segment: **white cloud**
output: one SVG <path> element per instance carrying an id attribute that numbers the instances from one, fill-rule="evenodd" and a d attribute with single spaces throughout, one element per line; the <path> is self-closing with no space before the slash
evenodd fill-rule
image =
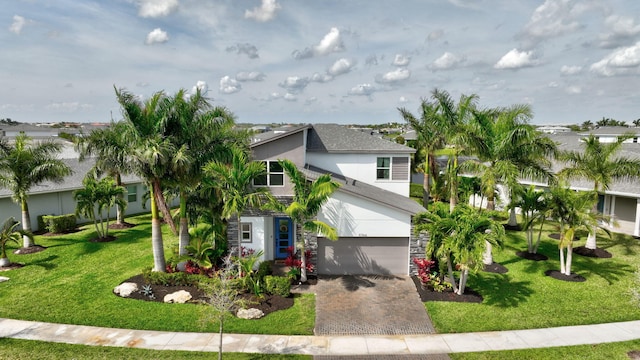
<path id="1" fill-rule="evenodd" d="M 170 14 L 175 11 L 178 7 L 178 0 L 142 0 L 138 1 L 139 9 L 138 15 L 145 18 L 154 18 L 166 16 Z"/>
<path id="2" fill-rule="evenodd" d="M 337 28 L 333 27 L 323 38 L 318 45 L 302 50 L 296 50 L 291 54 L 297 60 L 310 58 L 316 56 L 322 56 L 327 55 L 334 52 L 339 52 L 344 50 L 344 45 L 341 37 L 340 32 Z"/>
<path id="3" fill-rule="evenodd" d="M 571 66 L 563 65 L 560 70 L 561 74 L 564 75 L 574 75 L 579 73 L 582 71 L 582 67 L 580 66 Z"/>
<path id="4" fill-rule="evenodd" d="M 333 76 L 332 76 L 328 74 L 323 74 L 316 72 L 311 76 L 310 81 L 315 82 L 321 83 L 325 83 L 330 81 L 333 80 Z"/>
<path id="5" fill-rule="evenodd" d="M 603 76 L 610 76 L 631 73 L 638 73 L 640 69 L 640 42 L 638 42 L 634 45 L 616 50 L 601 60 L 591 65 L 590 69 L 591 71 Z"/>
<path id="6" fill-rule="evenodd" d="M 332 76 L 336 76 L 348 73 L 355 65 L 355 61 L 350 60 L 345 58 L 342 58 L 338 60 L 328 69 L 328 74 Z"/>
<path id="7" fill-rule="evenodd" d="M 393 71 L 387 73 L 381 76 L 379 74 L 376 78 L 376 82 L 381 83 L 386 83 L 388 84 L 393 83 L 397 83 L 406 80 L 411 76 L 411 72 L 405 68 L 400 68 Z"/>
<path id="8" fill-rule="evenodd" d="M 220 84 L 219 91 L 224 94 L 230 94 L 235 93 L 241 90 L 241 85 L 234 79 L 229 76 L 225 76 L 220 79 Z"/>
<path id="9" fill-rule="evenodd" d="M 640 33 L 640 24 L 635 24 L 635 20 L 633 18 L 624 16 L 610 15 L 605 20 L 605 25 L 609 29 L 608 33 L 600 35 L 600 47 L 605 48 L 615 48 L 625 44 L 625 42 L 633 38 Z"/>
<path id="10" fill-rule="evenodd" d="M 553 81 L 549 83 L 548 86 L 548 87 L 552 88 L 556 88 L 560 86 L 559 85 L 557 82 Z"/>
<path id="11" fill-rule="evenodd" d="M 406 97 L 402 96 L 400 96 L 398 100 L 398 103 L 403 104 L 408 103 L 409 101 Z"/>
<path id="12" fill-rule="evenodd" d="M 13 21 L 9 28 L 8 28 L 10 32 L 12 32 L 18 35 L 20 34 L 23 28 L 26 23 L 26 19 L 23 17 L 18 15 L 14 15 L 13 17 Z"/>
<path id="13" fill-rule="evenodd" d="M 192 94 L 194 94 L 198 91 L 196 90 L 200 90 L 201 94 L 206 95 L 208 92 L 208 86 L 207 82 L 203 81 L 197 81 L 196 85 L 194 85 L 191 91 Z"/>
<path id="14" fill-rule="evenodd" d="M 156 28 L 148 34 L 145 43 L 148 45 L 152 45 L 158 43 L 164 43 L 168 41 L 169 39 L 167 32 L 166 32 L 159 28 Z"/>
<path id="15" fill-rule="evenodd" d="M 433 62 L 430 67 L 435 70 L 445 70 L 453 68 L 465 61 L 464 58 L 461 58 L 449 52 L 445 52 L 445 53 Z"/>
<path id="16" fill-rule="evenodd" d="M 516 69 L 535 65 L 535 61 L 533 59 L 533 51 L 520 51 L 516 49 L 512 49 L 499 60 L 494 66 L 494 68 L 499 69 Z"/>
<path id="17" fill-rule="evenodd" d="M 291 93 L 287 92 L 283 97 L 284 100 L 294 102 L 292 101 L 297 101 L 297 96 Z"/>
<path id="18" fill-rule="evenodd" d="M 529 22 L 525 27 L 525 33 L 536 38 L 545 38 L 557 36 L 575 31 L 580 28 L 580 24 L 575 18 L 582 9 L 577 3 L 571 0 L 546 0 L 543 4 L 536 8 Z"/>
<path id="19" fill-rule="evenodd" d="M 294 93 L 298 93 L 304 90 L 309 83 L 309 79 L 306 77 L 291 76 L 286 78 L 283 82 L 278 84 L 279 86 L 284 88 L 288 90 L 289 92 Z"/>
<path id="20" fill-rule="evenodd" d="M 571 95 L 578 94 L 582 93 L 582 88 L 579 86 L 568 86 L 565 90 L 566 93 Z"/>
<path id="21" fill-rule="evenodd" d="M 354 87 L 349 91 L 349 95 L 355 95 L 368 96 L 374 93 L 376 89 L 373 85 L 366 83 L 362 84 L 359 84 Z"/>
<path id="22" fill-rule="evenodd" d="M 276 0 L 262 0 L 262 3 L 260 7 L 256 7 L 251 10 L 246 10 L 244 16 L 248 19 L 253 19 L 260 22 L 266 22 L 271 20 L 275 18 L 276 11 L 280 9 L 280 5 L 278 4 Z"/>
<path id="23" fill-rule="evenodd" d="M 411 59 L 410 58 L 410 57 L 400 54 L 396 54 L 393 63 L 393 65 L 398 66 L 405 66 L 409 65 Z"/>
<path id="24" fill-rule="evenodd" d="M 264 73 L 255 71 L 251 71 L 253 72 L 238 72 L 236 75 L 236 80 L 243 82 L 248 81 L 263 81 L 266 76 Z"/>
<path id="25" fill-rule="evenodd" d="M 235 52 L 238 54 L 243 54 L 247 55 L 250 59 L 254 59 L 259 58 L 257 46 L 247 43 L 238 43 L 235 45 L 233 45 L 226 48 L 227 53 L 228 52 Z"/>

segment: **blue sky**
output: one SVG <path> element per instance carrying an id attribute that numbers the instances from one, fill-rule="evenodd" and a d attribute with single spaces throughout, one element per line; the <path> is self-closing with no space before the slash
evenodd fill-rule
<path id="1" fill-rule="evenodd" d="M 171 94 L 181 88 L 192 91 L 197 85 L 205 89 L 213 104 L 228 107 L 240 122 L 265 123 L 302 123 L 325 122 L 352 124 L 402 122 L 397 107 L 416 112 L 421 98 L 428 97 L 434 88 L 446 90 L 456 98 L 461 94 L 477 94 L 482 107 L 497 107 L 520 103 L 532 104 L 536 124 L 579 123 L 608 117 L 628 122 L 640 118 L 640 1 L 620 0 L 497 0 L 309 1 L 287 0 L 143 0 L 75 1 L 5 0 L 0 11 L 0 117 L 25 122 L 71 121 L 102 122 L 121 117 L 112 87 L 124 88 L 144 98 L 161 89 Z"/>

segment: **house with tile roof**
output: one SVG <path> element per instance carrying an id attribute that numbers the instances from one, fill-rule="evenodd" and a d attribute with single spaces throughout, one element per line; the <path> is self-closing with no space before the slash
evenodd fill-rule
<path id="1" fill-rule="evenodd" d="M 409 197 L 410 169 L 410 157 L 416 150 L 362 132 L 334 124 L 316 124 L 289 128 L 283 132 L 262 133 L 251 145 L 254 160 L 265 162 L 268 174 L 253 185 L 268 187 L 274 196 L 280 197 L 284 201 L 293 196 L 293 188 L 277 160 L 290 159 L 306 174 L 310 182 L 322 174 L 329 174 L 341 185 L 319 212 L 318 218 L 337 229 L 339 239 L 335 242 L 322 237 L 312 237 L 307 247 L 312 253 L 312 261 L 318 274 L 336 275 L 349 274 L 407 275 L 414 271 L 412 261 L 413 257 L 424 257 L 425 239 L 415 236 L 412 230 L 412 216 L 425 209 Z M 264 251 L 264 260 L 284 259 L 287 255 L 286 249 L 294 244 L 295 234 L 302 230 L 283 214 L 253 209 L 243 214 L 239 224 L 231 222 L 228 227 L 228 239 L 237 239 L 238 231 L 242 232 L 243 245 L 248 248 Z"/>

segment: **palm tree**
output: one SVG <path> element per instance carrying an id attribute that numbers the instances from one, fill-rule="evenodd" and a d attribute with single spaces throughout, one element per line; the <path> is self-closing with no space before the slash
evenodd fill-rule
<path id="1" fill-rule="evenodd" d="M 317 219 L 317 215 L 324 204 L 328 201 L 330 197 L 340 185 L 336 182 L 332 180 L 330 174 L 322 174 L 312 181 L 301 171 L 297 167 L 291 160 L 279 160 L 279 162 L 293 185 L 294 189 L 293 201 L 288 206 L 278 202 L 273 204 L 276 209 L 283 212 L 293 220 L 295 224 L 300 225 L 303 233 L 298 235 L 298 245 L 301 255 L 301 272 L 300 282 L 307 282 L 306 263 L 307 260 L 305 254 L 308 241 L 307 235 L 311 233 L 317 234 L 320 233 L 326 238 L 334 241 L 338 239 L 338 235 L 336 229 L 324 222 Z"/>
<path id="2" fill-rule="evenodd" d="M 533 241 L 533 233 L 536 222 L 540 222 L 540 226 L 542 227 L 545 219 L 546 201 L 545 192 L 536 190 L 535 186 L 532 185 L 526 188 L 517 188 L 515 195 L 509 206 L 513 208 L 517 207 L 520 208 L 523 222 L 522 228 L 525 229 L 527 241 L 527 252 L 531 254 L 536 254 L 541 240 L 541 230 L 536 242 Z"/>
<path id="3" fill-rule="evenodd" d="M 127 206 L 124 197 L 125 189 L 121 186 L 117 186 L 114 179 L 110 178 L 104 178 L 98 181 L 92 173 L 88 173 L 83 182 L 84 188 L 74 191 L 74 198 L 76 201 L 76 216 L 82 216 L 93 221 L 99 239 L 108 239 L 108 224 L 110 216 L 109 211 L 111 207 L 116 206 L 123 209 Z M 107 213 L 106 222 L 103 216 L 104 209 Z"/>
<path id="4" fill-rule="evenodd" d="M 504 238 L 504 229 L 500 223 L 464 204 L 460 204 L 455 207 L 453 212 L 447 212 L 446 205 L 435 203 L 427 213 L 417 214 L 415 218 L 417 232 L 427 230 L 431 238 L 427 244 L 426 255 L 429 259 L 434 257 L 446 262 L 450 281 L 456 294 L 463 295 L 469 273 L 479 271 L 483 266 L 483 256 L 487 242 L 499 246 Z M 453 263 L 461 272 L 457 286 L 453 274 Z"/>
<path id="5" fill-rule="evenodd" d="M 235 218 L 239 228 L 242 213 L 246 210 L 253 207 L 259 207 L 268 200 L 269 196 L 268 189 L 263 187 L 253 187 L 253 180 L 262 175 L 267 171 L 263 162 L 254 162 L 249 160 L 246 150 L 235 146 L 232 150 L 232 159 L 230 163 L 215 160 L 205 165 L 203 169 L 204 175 L 203 184 L 205 188 L 217 188 L 224 203 L 222 212 L 223 217 L 227 219 Z M 238 231 L 237 246 L 237 254 L 240 258 L 242 238 L 240 230 Z"/>
<path id="6" fill-rule="evenodd" d="M 439 122 L 443 127 L 448 145 L 452 147 L 453 151 L 453 156 L 449 158 L 449 163 L 447 169 L 449 181 L 450 201 L 450 210 L 452 213 L 458 201 L 458 175 L 459 167 L 458 160 L 460 156 L 466 153 L 468 145 L 470 141 L 469 137 L 468 126 L 477 102 L 478 96 L 474 94 L 468 96 L 463 93 L 457 103 L 453 100 L 448 92 L 435 89 L 432 93 L 432 97 L 435 101 L 438 107 L 441 118 Z"/>
<path id="7" fill-rule="evenodd" d="M 606 191 L 614 181 L 637 179 L 640 175 L 640 160 L 636 159 L 632 159 L 616 156 L 622 147 L 624 141 L 634 136 L 631 132 L 618 137 L 615 142 L 607 143 L 601 143 L 595 135 L 591 134 L 583 141 L 582 151 L 566 151 L 560 154 L 560 159 L 569 165 L 561 170 L 558 175 L 566 179 L 582 178 L 593 182 L 593 195 L 596 199 L 598 192 Z M 585 247 L 591 250 L 595 250 L 597 246 L 594 226 L 594 228 L 590 229 Z M 597 213 L 597 201 L 595 201 L 593 211 Z"/>
<path id="8" fill-rule="evenodd" d="M 591 210 L 596 198 L 591 192 L 579 192 L 571 190 L 568 186 L 551 186 L 547 214 L 559 221 L 560 225 L 560 242 L 559 244 L 561 273 L 568 276 L 571 275 L 571 271 L 573 247 L 573 243 L 575 231 L 581 228 L 592 229 L 596 228 L 600 217 Z M 566 248 L 566 259 L 564 251 Z M 603 230 L 608 233 L 606 229 Z"/>
<path id="9" fill-rule="evenodd" d="M 0 230 L 0 267 L 5 267 L 10 265 L 11 263 L 7 256 L 6 247 L 9 242 L 12 242 L 19 245 L 21 240 L 22 236 L 33 237 L 32 233 L 17 229 L 19 223 L 12 217 L 7 219 L 6 219 Z"/>
<path id="10" fill-rule="evenodd" d="M 435 151 L 444 147 L 445 143 L 445 136 L 444 132 L 445 128 L 441 122 L 442 118 L 438 113 L 438 105 L 426 99 L 422 99 L 420 107 L 420 117 L 417 118 L 403 107 L 398 109 L 404 119 L 414 130 L 417 136 L 416 148 L 418 151 L 414 156 L 418 158 L 420 153 L 424 152 L 423 162 L 418 167 L 424 175 L 423 184 L 423 196 L 422 203 L 426 209 L 430 200 L 430 176 L 436 174 L 437 170 L 437 164 L 435 160 Z"/>
<path id="11" fill-rule="evenodd" d="M 123 136 L 126 126 L 125 122 L 112 122 L 108 128 L 94 130 L 86 137 L 78 137 L 75 139 L 76 147 L 80 154 L 79 160 L 82 161 L 89 156 L 96 156 L 96 162 L 95 167 L 98 177 L 101 173 L 105 173 L 113 177 L 116 186 L 123 186 L 122 180 L 122 176 L 132 172 L 130 165 L 127 161 L 127 150 L 130 145 Z M 116 224 L 120 225 L 124 225 L 124 205 L 119 205 L 116 209 Z M 118 204 L 126 204 L 119 201 Z"/>
<path id="12" fill-rule="evenodd" d="M 62 160 L 56 158 L 62 149 L 62 145 L 52 140 L 33 142 L 25 133 L 20 133 L 15 139 L 14 143 L 10 145 L 5 144 L 0 149 L 0 187 L 10 189 L 13 201 L 21 206 L 22 216 L 22 227 L 24 231 L 31 232 L 31 224 L 28 203 L 29 192 L 32 187 L 47 181 L 62 182 L 65 176 L 71 175 L 72 171 Z M 31 237 L 23 236 L 23 247 L 27 248 L 34 245 Z"/>
<path id="13" fill-rule="evenodd" d="M 145 181 L 149 189 L 152 221 L 152 246 L 154 257 L 154 271 L 166 272 L 166 265 L 160 220 L 158 214 L 158 210 L 162 211 L 165 220 L 171 227 L 174 233 L 177 233 L 175 226 L 164 197 L 162 184 L 167 178 L 171 171 L 190 159 L 186 155 L 186 147 L 177 148 L 166 134 L 167 117 L 171 109 L 171 102 L 163 92 L 157 92 L 143 103 L 132 94 L 123 90 L 115 89 L 116 97 L 121 107 L 126 126 L 123 135 L 130 148 L 127 152 L 127 161 L 130 165 L 133 172 Z"/>
<path id="14" fill-rule="evenodd" d="M 189 240 L 187 206 L 189 197 L 200 185 L 202 177 L 202 168 L 206 163 L 215 160 L 227 161 L 230 157 L 230 148 L 240 141 L 243 133 L 232 130 L 235 123 L 233 114 L 223 107 L 213 107 L 199 90 L 188 96 L 185 90 L 180 90 L 171 98 L 172 108 L 168 121 L 166 131 L 170 136 L 176 147 L 186 146 L 190 160 L 174 170 L 171 177 L 174 181 L 180 198 L 179 255 L 185 255 Z"/>

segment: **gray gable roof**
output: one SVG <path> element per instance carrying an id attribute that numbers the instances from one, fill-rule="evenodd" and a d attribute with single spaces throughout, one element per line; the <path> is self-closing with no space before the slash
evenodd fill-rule
<path id="1" fill-rule="evenodd" d="M 252 140 L 250 147 L 261 145 L 268 142 L 274 141 L 279 139 L 309 128 L 309 125 L 304 125 L 300 126 L 297 126 L 285 128 L 281 128 L 266 132 L 253 135 Z"/>
<path id="2" fill-rule="evenodd" d="M 399 153 L 410 154 L 415 152 L 415 149 L 373 136 L 366 133 L 335 124 L 313 124 L 308 134 L 307 149 L 310 152 L 349 153 Z"/>
<path id="3" fill-rule="evenodd" d="M 602 127 L 591 130 L 587 132 L 581 133 L 586 136 L 590 134 L 602 136 L 603 135 L 608 135 L 612 136 L 621 135 L 627 133 L 633 133 L 637 135 L 640 134 L 640 128 L 636 127 L 625 127 L 619 126 L 615 127 L 611 126 L 612 127 Z"/>
<path id="4" fill-rule="evenodd" d="M 422 206 L 412 199 L 380 188 L 363 182 L 348 178 L 342 175 L 332 173 L 317 167 L 307 165 L 306 167 L 300 170 L 310 179 L 313 180 L 324 174 L 330 174 L 333 180 L 337 182 L 341 185 L 338 191 L 342 191 L 349 194 L 372 201 L 411 215 L 426 211 Z"/>

